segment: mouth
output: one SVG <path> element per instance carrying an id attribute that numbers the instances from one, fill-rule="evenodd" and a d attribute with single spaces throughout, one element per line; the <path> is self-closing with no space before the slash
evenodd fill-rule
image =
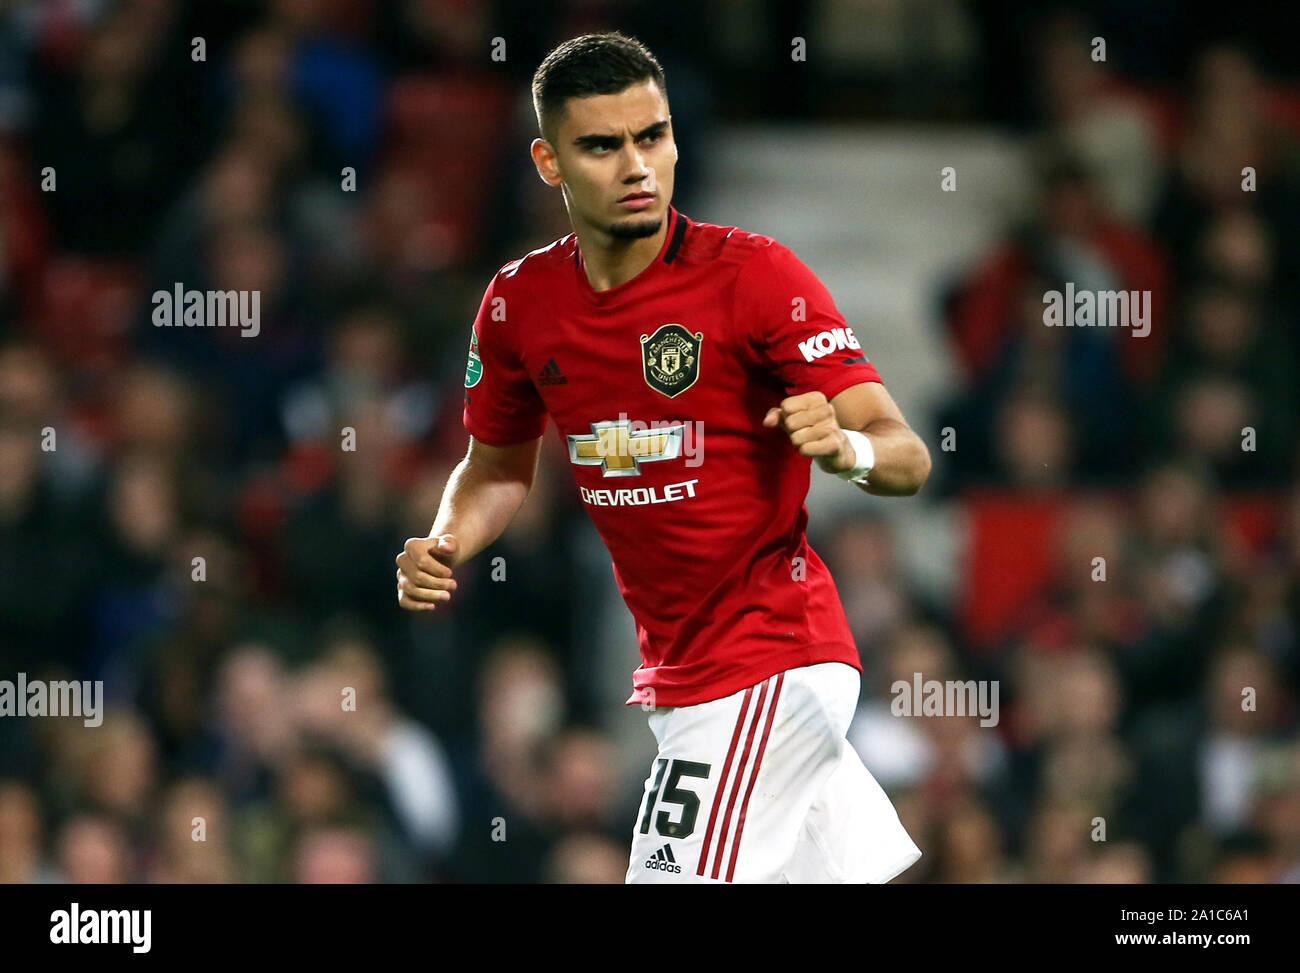
<path id="1" fill-rule="evenodd" d="M 627 195 L 619 200 L 618 205 L 631 209 L 643 209 L 649 206 L 657 196 L 653 193 L 649 192 L 636 192 Z"/>

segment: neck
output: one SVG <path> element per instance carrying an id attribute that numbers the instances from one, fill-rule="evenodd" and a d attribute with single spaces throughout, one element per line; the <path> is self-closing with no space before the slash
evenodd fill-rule
<path id="1" fill-rule="evenodd" d="M 670 224 L 670 214 L 665 213 L 660 228 L 654 235 L 635 239 L 612 238 L 606 231 L 590 226 L 574 227 L 582 257 L 583 270 L 593 290 L 604 291 L 627 282 L 647 268 L 656 258 L 662 248 Z"/>

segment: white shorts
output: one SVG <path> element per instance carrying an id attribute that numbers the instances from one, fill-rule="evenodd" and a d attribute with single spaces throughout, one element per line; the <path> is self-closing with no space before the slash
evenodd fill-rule
<path id="1" fill-rule="evenodd" d="M 648 717 L 659 746 L 636 820 L 627 883 L 737 882 L 746 883 L 885 883 L 917 861 L 922 854 L 904 829 L 890 800 L 845 739 L 859 697 L 860 675 L 846 663 L 827 662 L 788 670 L 733 695 L 696 705 L 660 708 Z"/>

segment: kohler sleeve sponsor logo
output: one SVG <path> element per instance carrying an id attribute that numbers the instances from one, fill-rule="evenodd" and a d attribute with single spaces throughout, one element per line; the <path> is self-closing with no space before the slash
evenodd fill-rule
<path id="1" fill-rule="evenodd" d="M 861 345 L 850 327 L 837 328 L 822 331 L 798 343 L 799 349 L 806 362 L 811 362 L 838 351 L 850 349 L 856 351 L 861 351 Z"/>

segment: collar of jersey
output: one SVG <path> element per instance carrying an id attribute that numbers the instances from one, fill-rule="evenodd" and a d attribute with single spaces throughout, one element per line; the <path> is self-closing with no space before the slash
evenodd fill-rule
<path id="1" fill-rule="evenodd" d="M 601 304 L 620 298 L 636 285 L 653 276 L 661 266 L 672 262 L 680 247 L 688 221 L 670 203 L 668 219 L 668 227 L 662 246 L 656 258 L 634 277 L 612 288 L 599 291 L 593 290 L 582 266 L 581 251 L 577 248 L 575 239 L 575 259 L 574 263 L 580 292 L 590 301 Z"/>

